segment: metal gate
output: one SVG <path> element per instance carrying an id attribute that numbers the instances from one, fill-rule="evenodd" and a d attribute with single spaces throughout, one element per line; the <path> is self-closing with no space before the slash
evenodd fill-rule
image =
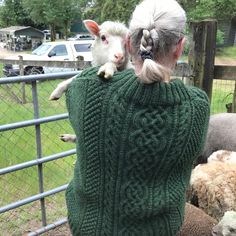
<path id="1" fill-rule="evenodd" d="M 71 77 L 79 73 L 74 71 L 61 73 L 42 75 L 36 75 L 2 78 L 0 80 L 0 96 L 1 100 L 0 105 L 1 114 L 0 125 L 0 189 L 1 193 L 0 202 L 0 235 L 19 235 L 26 234 L 31 236 L 41 234 L 67 222 L 65 204 L 63 195 L 59 200 L 56 198 L 47 202 L 46 199 L 63 192 L 67 187 L 68 182 L 72 175 L 73 171 L 73 163 L 75 160 L 75 147 L 71 144 L 66 144 L 61 142 L 58 137 L 60 133 L 72 132 L 68 122 L 64 99 L 57 101 L 48 101 L 48 97 L 55 87 L 59 79 Z M 56 209 L 62 211 L 57 215 Z M 58 216 L 60 219 L 53 219 Z M 65 114 L 60 112 L 65 110 Z M 58 182 L 60 185 L 56 186 Z"/>

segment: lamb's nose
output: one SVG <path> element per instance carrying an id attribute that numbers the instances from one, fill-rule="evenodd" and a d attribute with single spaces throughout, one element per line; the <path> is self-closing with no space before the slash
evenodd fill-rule
<path id="1" fill-rule="evenodd" d="M 116 53 L 114 56 L 116 64 L 117 63 L 123 62 L 121 61 L 124 59 L 124 55 L 121 53 Z"/>

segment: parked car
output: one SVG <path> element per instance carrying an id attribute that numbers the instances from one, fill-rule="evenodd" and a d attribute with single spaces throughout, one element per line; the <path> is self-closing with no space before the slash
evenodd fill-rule
<path id="1" fill-rule="evenodd" d="M 92 62 L 92 57 L 91 48 L 93 41 L 91 40 L 82 40 L 80 41 L 69 41 L 47 42 L 42 44 L 37 48 L 30 54 L 20 54 L 23 58 L 23 60 L 42 61 L 77 61 L 78 57 L 82 57 L 86 62 Z M 30 66 L 24 65 L 24 74 L 52 73 L 58 71 L 62 71 L 62 70 L 62 68 L 55 68 L 43 66 L 44 67 L 38 66 Z M 15 76 L 20 74 L 19 65 L 6 64 L 3 68 L 3 72 L 5 76 Z M 12 56 L 10 57 L 4 59 L 18 60 L 20 56 Z M 65 71 L 64 67 L 63 71 Z M 70 70 L 72 69 L 67 69 Z"/>
<path id="2" fill-rule="evenodd" d="M 51 36 L 51 34 L 50 30 L 43 30 L 44 35 L 46 40 L 50 40 Z"/>
<path id="3" fill-rule="evenodd" d="M 73 37 L 71 37 L 67 39 L 68 41 L 83 40 L 94 40 L 94 37 L 92 35 L 88 34 L 78 34 Z"/>

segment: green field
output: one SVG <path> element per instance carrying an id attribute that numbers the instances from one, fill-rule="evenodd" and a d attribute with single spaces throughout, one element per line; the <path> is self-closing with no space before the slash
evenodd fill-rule
<path id="1" fill-rule="evenodd" d="M 37 155 L 36 150 L 35 131 L 35 127 L 28 127 L 15 130 L 2 132 L 0 135 L 0 167 L 3 168 L 36 159 Z M 0 207 L 11 203 L 31 196 L 38 193 L 39 189 L 38 179 L 38 171 L 37 166 L 21 170 L 11 174 L 7 174 L 0 177 L 0 186 L 1 192 Z M 0 108 L 1 112 L 0 125 L 33 119 L 33 108 L 31 90 L 31 85 L 26 83 L 26 104 L 21 104 L 18 102 L 22 99 L 21 84 L 15 84 L 10 86 L 0 85 L 0 99 L 1 97 Z M 40 226 L 40 220 L 39 202 L 36 202 L 0 215 L 0 235 L 22 235 L 23 232 L 29 229 L 35 229 Z M 55 122 L 47 123 L 41 125 L 41 132 L 42 154 L 43 157 L 75 148 L 74 144 L 63 143 L 58 137 L 61 133 L 73 133 L 73 132 L 67 119 Z M 72 177 L 73 173 L 73 164 L 76 156 L 66 157 L 66 158 L 44 164 L 43 170 L 44 186 L 45 191 L 67 184 Z M 65 103 L 64 98 L 56 102 L 48 101 L 48 97 L 50 93 L 59 81 L 59 80 L 51 82 L 50 81 L 37 83 L 39 99 L 39 103 L 40 117 L 50 116 L 57 114 L 66 113 Z M 48 223 L 51 223 L 61 218 L 66 216 L 64 193 L 62 193 L 46 199 Z"/>
<path id="2" fill-rule="evenodd" d="M 236 59 L 236 48 L 235 46 L 233 47 L 229 47 L 217 48 L 216 51 L 216 57 L 221 58 Z"/>
<path id="3" fill-rule="evenodd" d="M 233 99 L 233 94 L 235 85 L 235 81 L 228 81 L 218 80 L 214 80 L 213 83 L 212 97 L 211 106 L 211 114 L 221 113 L 223 112 L 227 112 L 226 105 L 232 103 Z"/>

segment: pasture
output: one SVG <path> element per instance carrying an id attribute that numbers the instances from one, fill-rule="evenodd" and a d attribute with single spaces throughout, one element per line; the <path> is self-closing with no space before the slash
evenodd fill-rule
<path id="1" fill-rule="evenodd" d="M 3 168 L 36 159 L 37 155 L 36 150 L 35 131 L 35 127 L 27 127 L 9 131 L 2 132 L 0 138 L 0 166 Z M 20 83 L 10 85 L 1 85 L 0 90 L 1 103 L 0 104 L 1 115 L 0 116 L 0 125 L 33 119 L 33 109 L 31 89 L 31 85 L 26 83 L 26 104 L 19 104 L 22 95 Z M 38 193 L 39 189 L 37 166 L 26 169 L 9 174 L 1 176 L 0 186 L 1 192 L 0 207 L 11 203 L 31 196 Z M 23 232 L 30 229 L 34 230 L 40 227 L 39 223 L 41 220 L 39 201 L 34 203 L 24 206 L 0 215 L 0 235 L 19 235 Z M 42 155 L 43 157 L 75 148 L 75 145 L 61 142 L 58 137 L 62 133 L 73 133 L 68 120 L 62 120 L 41 125 L 41 133 Z M 44 191 L 46 191 L 67 184 L 72 177 L 73 173 L 73 164 L 75 160 L 75 156 L 70 156 L 65 158 L 44 164 L 43 167 Z M 37 83 L 40 115 L 42 117 L 66 113 L 64 97 L 59 101 L 55 102 L 47 101 L 50 93 L 59 81 L 56 81 L 49 81 Z M 60 218 L 64 218 L 66 214 L 64 198 L 64 191 L 62 193 L 46 198 L 47 223 L 52 223 Z"/>

